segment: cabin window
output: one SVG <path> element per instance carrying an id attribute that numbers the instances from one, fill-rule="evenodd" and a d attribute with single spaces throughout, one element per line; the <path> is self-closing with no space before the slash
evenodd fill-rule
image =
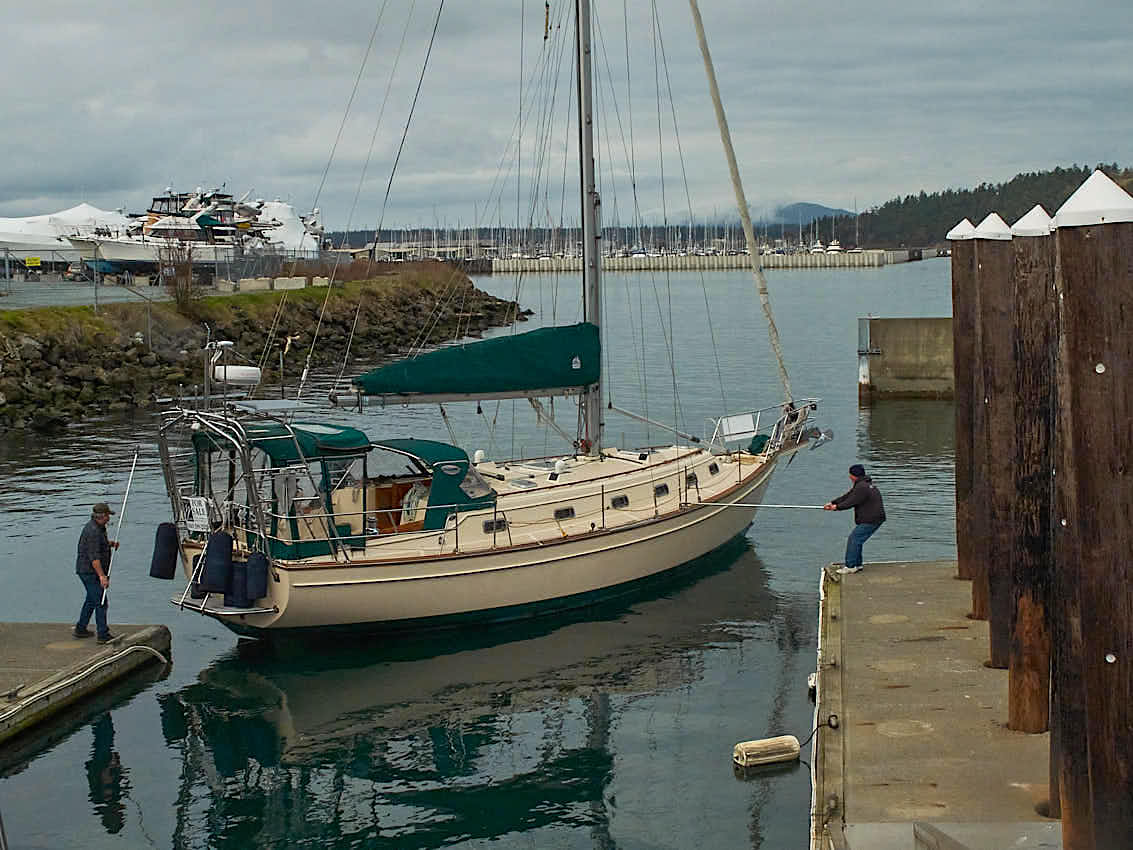
<path id="1" fill-rule="evenodd" d="M 477 470 L 473 467 L 469 466 L 462 481 L 459 486 L 460 490 L 471 499 L 482 499 L 491 495 L 493 491 Z"/>
<path id="2" fill-rule="evenodd" d="M 508 526 L 507 519 L 505 518 L 498 518 L 484 521 L 483 526 L 484 534 L 492 534 L 498 532 L 506 531 Z"/>
<path id="3" fill-rule="evenodd" d="M 569 519 L 575 517 L 575 509 L 571 506 L 555 509 L 554 514 L 554 519 L 558 521 Z"/>
<path id="4" fill-rule="evenodd" d="M 669 488 L 667 484 L 661 484 L 654 487 L 654 497 L 658 499 L 669 495 Z"/>
<path id="5" fill-rule="evenodd" d="M 626 495 L 617 495 L 612 498 L 610 504 L 611 508 L 616 509 L 623 509 L 629 507 L 629 497 Z"/>
<path id="6" fill-rule="evenodd" d="M 686 475 L 686 487 L 693 488 L 698 486 L 698 480 L 696 472 L 691 472 Z"/>
<path id="7" fill-rule="evenodd" d="M 709 463 L 708 469 L 710 474 L 715 475 L 719 473 L 719 465 L 715 462 Z"/>

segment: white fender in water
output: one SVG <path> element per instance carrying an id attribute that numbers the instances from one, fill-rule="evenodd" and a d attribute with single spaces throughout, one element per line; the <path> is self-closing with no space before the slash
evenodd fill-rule
<path id="1" fill-rule="evenodd" d="M 798 760 L 800 753 L 800 743 L 794 736 L 786 735 L 772 738 L 741 742 L 735 745 L 733 752 L 733 761 L 738 766 L 743 767 Z"/>
<path id="2" fill-rule="evenodd" d="M 239 365 L 215 365 L 213 377 L 216 382 L 239 386 L 254 386 L 261 382 L 261 371 L 258 367 Z"/>

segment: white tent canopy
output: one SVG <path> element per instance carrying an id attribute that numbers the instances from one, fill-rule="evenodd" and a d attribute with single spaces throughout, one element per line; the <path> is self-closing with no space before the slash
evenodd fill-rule
<path id="1" fill-rule="evenodd" d="M 0 218 L 0 233 L 9 234 L 20 234 L 55 237 L 64 236 L 96 227 L 107 227 L 113 229 L 124 229 L 128 223 L 127 217 L 120 211 L 105 211 L 86 203 L 81 203 L 73 207 L 53 213 L 21 218 Z"/>

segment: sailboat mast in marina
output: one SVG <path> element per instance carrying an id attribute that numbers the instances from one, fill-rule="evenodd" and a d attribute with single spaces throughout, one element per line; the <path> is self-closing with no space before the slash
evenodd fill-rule
<path id="1" fill-rule="evenodd" d="M 700 438 L 605 402 L 602 383 L 600 205 L 595 172 L 589 2 L 579 0 L 575 10 L 581 205 L 584 261 L 582 321 L 432 350 L 380 366 L 352 380 L 357 395 L 385 406 L 524 399 L 543 417 L 542 399 L 573 398 L 579 404 L 576 434 L 554 427 L 571 442 L 568 453 L 536 459 L 490 459 L 449 443 L 403 435 L 371 436 L 356 428 L 319 420 L 316 404 L 249 400 L 165 411 L 158 440 L 173 518 L 161 530 L 168 544 L 153 571 L 171 579 L 179 562 L 187 582 L 172 602 L 215 619 L 238 633 L 260 637 L 351 628 L 393 632 L 467 623 L 497 622 L 583 606 L 712 552 L 744 532 L 752 522 L 776 466 L 819 434 L 811 422 L 816 400 L 793 398 L 782 361 L 749 217 L 743 226 L 787 398 L 760 409 L 720 414 Z M 623 414 L 670 431 L 677 443 L 630 449 L 603 441 L 603 415 Z M 255 383 L 259 377 L 228 365 L 231 343 L 209 344 L 209 377 L 225 387 L 234 379 Z M 730 142 L 722 131 L 738 193 L 743 198 Z"/>

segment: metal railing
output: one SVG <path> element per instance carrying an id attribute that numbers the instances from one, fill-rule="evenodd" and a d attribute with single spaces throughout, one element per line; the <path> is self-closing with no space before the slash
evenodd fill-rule
<path id="1" fill-rule="evenodd" d="M 416 528 L 402 530 L 404 507 L 368 508 L 358 511 L 274 511 L 262 503 L 258 506 L 210 499 L 210 519 L 233 534 L 245 548 L 263 548 L 277 553 L 297 544 L 327 542 L 327 555 L 349 562 L 351 552 L 373 545 L 401 546 L 436 537 L 436 545 L 427 547 L 441 554 L 490 550 L 514 546 L 517 542 L 536 542 L 547 539 L 556 527 L 563 536 L 628 527 L 701 504 L 701 479 L 724 480 L 727 471 L 708 472 L 711 463 L 737 463 L 736 483 L 743 484 L 745 467 L 732 456 L 717 456 L 704 452 L 695 463 L 679 463 L 663 473 L 615 487 L 601 480 L 587 490 L 502 508 L 498 501 L 489 508 L 471 508 L 466 504 L 420 505 L 420 514 L 445 513 L 444 526 L 432 529 Z M 179 486 L 178 502 L 184 506 L 175 519 L 179 527 L 203 544 L 210 531 L 189 530 L 189 498 L 195 498 L 192 485 Z M 292 505 L 314 502 L 325 505 L 326 493 L 295 497 Z M 626 506 L 616 507 L 612 504 L 619 494 L 629 497 Z M 555 518 L 555 510 L 572 509 L 569 517 Z M 534 534 L 525 540 L 527 529 L 546 529 L 546 533 Z M 283 468 L 261 470 L 265 476 L 283 472 Z M 255 501 L 262 501 L 261 495 L 254 489 Z M 258 513 L 263 517 L 265 528 L 256 519 Z M 290 531 L 295 520 L 298 536 Z M 333 492 L 357 489 L 358 485 Z"/>
<path id="2" fill-rule="evenodd" d="M 774 452 L 793 442 L 797 444 L 802 438 L 804 424 L 820 402 L 819 398 L 805 398 L 789 403 L 782 403 L 748 411 L 705 420 L 705 445 L 709 451 L 728 451 L 727 444 L 750 440 L 761 433 L 761 427 L 765 427 L 768 420 L 772 422 L 764 453 Z M 779 414 L 772 419 L 764 414 L 774 410 Z M 744 430 L 731 430 L 729 426 L 739 426 Z"/>

